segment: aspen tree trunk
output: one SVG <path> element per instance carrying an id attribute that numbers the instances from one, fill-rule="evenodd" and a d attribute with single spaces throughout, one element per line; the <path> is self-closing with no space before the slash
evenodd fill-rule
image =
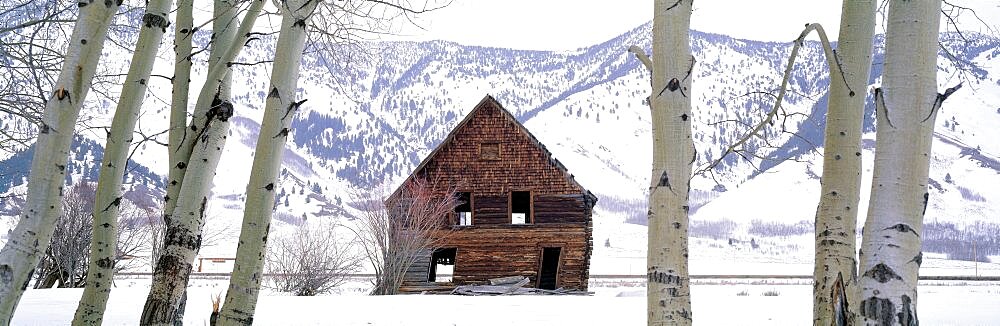
<path id="1" fill-rule="evenodd" d="M 295 101 L 300 62 L 306 41 L 306 27 L 319 0 L 281 1 L 282 23 L 276 46 L 276 50 L 271 77 L 271 87 L 266 102 L 264 115 L 258 136 L 251 175 L 247 188 L 247 200 L 236 258 L 224 304 L 219 314 L 218 325 L 252 325 L 262 277 L 271 217 L 275 200 L 275 191 L 283 153 L 294 114 L 305 100 Z"/>
<path id="2" fill-rule="evenodd" d="M 8 325 L 16 306 L 29 282 L 33 268 L 38 265 L 41 255 L 48 246 L 60 211 L 66 163 L 78 115 L 89 90 L 95 73 L 109 26 L 121 3 L 117 1 L 98 2 L 92 1 L 79 1 L 78 6 L 80 12 L 69 44 L 61 72 L 50 99 L 46 103 L 31 165 L 26 202 L 22 209 L 18 225 L 12 230 L 0 255 L 0 325 Z"/>
<path id="3" fill-rule="evenodd" d="M 178 0 L 174 45 L 175 59 L 174 74 L 172 80 L 173 85 L 168 138 L 168 149 L 179 148 L 184 138 L 187 125 L 187 108 L 189 103 L 193 46 L 192 47 L 193 36 L 196 30 L 193 24 L 193 0 Z M 178 176 L 178 171 L 184 171 L 168 166 L 168 180 L 173 180 L 167 184 L 164 198 L 163 225 L 163 233 L 176 204 L 176 198 L 182 176 Z M 186 306 L 186 293 L 176 318 L 174 325 L 179 326 L 183 325 L 184 306 Z M 157 261 L 162 252 L 163 242 L 153 243 L 154 248 L 153 260 Z M 168 150 L 168 162 L 178 162 L 181 153 L 175 150 Z M 189 156 L 185 152 L 184 157 Z"/>
<path id="4" fill-rule="evenodd" d="M 214 18 L 212 22 L 212 32 L 210 47 L 210 58 L 208 62 L 208 68 L 210 72 L 217 67 L 227 54 L 227 50 L 235 37 L 237 30 L 237 5 L 231 0 L 214 0 L 213 5 Z M 167 187 L 168 198 L 172 195 L 175 199 L 183 184 L 183 175 L 186 170 L 173 165 L 169 172 L 177 182 L 170 182 Z M 217 89 L 217 98 L 227 101 L 231 98 L 231 69 L 224 69 L 224 75 Z M 175 316 L 174 326 L 182 326 L 184 313 L 186 309 L 187 297 L 186 289 L 181 297 Z M 186 151 L 182 154 L 177 151 L 171 151 L 172 154 L 178 152 L 170 162 L 186 162 L 190 157 L 190 152 Z M 168 217 L 176 207 L 176 200 L 165 204 L 165 211 Z M 167 232 L 171 232 L 171 227 L 176 228 L 179 224 L 171 224 L 165 219 L 164 223 Z M 168 148 L 179 147 L 183 141 L 183 137 L 180 141 L 169 144 Z M 182 132 L 186 131 L 183 124 L 184 120 L 179 120 Z M 190 77 L 190 57 L 186 74 Z M 184 100 L 185 107 L 184 112 L 186 113 L 187 96 Z M 189 83 L 184 85 L 187 95 Z M 190 46 L 190 38 L 188 38 L 188 46 Z"/>
<path id="5" fill-rule="evenodd" d="M 857 263 L 855 259 L 857 211 L 860 193 L 861 171 L 861 142 L 864 104 L 872 59 L 876 6 L 876 0 L 844 0 L 837 53 L 841 67 L 830 67 L 831 80 L 828 98 L 824 151 L 823 174 L 821 178 L 821 195 L 815 220 L 814 309 L 814 325 L 854 325 L 857 317 L 858 296 L 857 279 Z M 843 82 L 834 79 L 841 76 Z"/>
<path id="6" fill-rule="evenodd" d="M 928 198 L 927 185 L 933 128 L 937 111 L 945 98 L 958 88 L 953 88 L 940 95 L 936 94 L 936 78 L 939 22 L 941 0 L 905 1 L 892 0 L 889 5 L 882 89 L 875 92 L 877 124 L 875 163 L 869 210 L 863 233 L 860 272 L 861 301 L 859 313 L 865 325 L 917 325 L 917 291 L 918 269 L 922 261 L 921 244 L 922 221 Z"/>
<path id="7" fill-rule="evenodd" d="M 187 157 L 189 153 L 183 153 L 178 150 L 185 137 L 187 128 L 187 117 L 190 89 L 193 45 L 192 43 L 195 30 L 193 22 L 193 0 L 178 0 L 174 43 L 175 59 L 174 74 L 172 80 L 172 95 L 168 139 L 168 163 L 180 162 L 182 156 Z M 164 224 L 169 220 L 176 203 L 176 199 L 183 176 L 183 169 L 177 169 L 171 163 L 168 174 L 169 181 L 166 186 L 166 194 L 164 198 Z"/>
<path id="8" fill-rule="evenodd" d="M 185 292 L 193 261 L 200 247 L 209 192 L 225 143 L 229 128 L 229 119 L 233 114 L 233 104 L 219 93 L 220 85 L 224 82 L 229 66 L 247 41 L 250 32 L 265 3 L 263 0 L 253 0 L 238 28 L 236 35 L 228 46 L 221 44 L 215 45 L 226 53 L 210 71 L 197 100 L 193 119 L 179 148 L 170 149 L 191 153 L 188 159 L 178 161 L 173 168 L 185 170 L 175 208 L 168 222 L 162 255 L 154 271 L 153 281 L 140 321 L 141 325 L 171 325 L 178 316 L 178 309 Z"/>
<path id="9" fill-rule="evenodd" d="M 169 25 L 168 16 L 172 0 L 151 0 L 147 4 L 135 50 L 130 66 L 107 138 L 96 191 L 93 218 L 93 230 L 87 274 L 86 285 L 73 321 L 73 325 L 101 325 L 114 273 L 114 267 L 117 251 L 117 240 L 119 209 L 121 202 L 121 185 L 136 122 L 147 88 L 147 83 L 164 33 Z"/>
<path id="10" fill-rule="evenodd" d="M 224 64 L 221 69 L 218 63 L 232 61 L 229 50 L 238 29 L 236 4 L 226 0 L 215 0 L 213 4 L 214 17 L 212 26 L 213 30 L 210 47 L 209 72 L 206 82 L 206 86 L 202 88 L 190 128 L 186 120 L 190 81 L 191 54 L 192 50 L 191 42 L 194 31 L 193 22 L 186 28 L 189 32 L 182 40 L 180 32 L 177 35 L 175 51 L 178 62 L 175 70 L 173 102 L 171 116 L 171 128 L 170 141 L 168 145 L 170 166 L 164 206 L 165 222 L 169 220 L 176 206 L 177 198 L 182 187 L 187 163 L 190 158 L 192 140 L 187 137 L 197 135 L 197 129 L 203 125 L 210 105 L 201 102 L 207 91 L 218 93 L 218 98 L 230 100 L 231 80 L 230 71 Z M 233 59 L 239 53 L 232 53 Z M 179 12 L 178 17 L 179 24 L 181 16 Z M 192 16 L 185 14 L 185 19 Z M 209 83 L 214 87 L 208 88 Z M 181 2 L 177 6 L 181 8 Z M 179 29 L 185 28 L 179 25 Z"/>
<path id="11" fill-rule="evenodd" d="M 654 6 L 652 69 L 652 93 L 650 97 L 653 143 L 653 159 L 649 197 L 649 226 L 647 262 L 647 311 L 648 325 L 690 325 L 692 321 L 688 267 L 688 200 L 689 186 L 695 154 L 692 137 L 691 118 L 692 71 L 695 62 L 690 50 L 689 39 L 690 19 L 692 12 L 692 0 L 656 0 Z"/>

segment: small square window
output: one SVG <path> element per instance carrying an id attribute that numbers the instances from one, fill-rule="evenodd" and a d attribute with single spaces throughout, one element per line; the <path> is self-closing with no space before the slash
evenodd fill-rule
<path id="1" fill-rule="evenodd" d="M 501 160 L 500 151 L 500 143 L 484 143 L 480 145 L 480 159 L 485 160 Z"/>
<path id="2" fill-rule="evenodd" d="M 532 224 L 531 215 L 531 193 L 527 191 L 514 191 L 510 193 L 510 200 L 511 224 Z"/>

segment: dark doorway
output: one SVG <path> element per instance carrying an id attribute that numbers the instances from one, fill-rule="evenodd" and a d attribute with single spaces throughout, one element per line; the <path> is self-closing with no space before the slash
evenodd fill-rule
<path id="1" fill-rule="evenodd" d="M 435 250 L 432 255 L 428 278 L 428 282 L 452 282 L 452 276 L 440 276 L 437 274 L 453 274 L 457 250 L 456 248 L 441 248 Z"/>
<path id="2" fill-rule="evenodd" d="M 547 247 L 543 249 L 541 267 L 539 278 L 538 288 L 552 290 L 556 289 L 558 270 L 561 251 L 561 247 Z"/>

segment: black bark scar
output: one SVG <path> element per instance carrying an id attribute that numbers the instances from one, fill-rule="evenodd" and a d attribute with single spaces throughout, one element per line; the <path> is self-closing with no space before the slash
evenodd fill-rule
<path id="1" fill-rule="evenodd" d="M 683 0 L 679 0 L 669 7 L 664 10 L 667 11 L 668 11 L 680 5 Z"/>
<path id="2" fill-rule="evenodd" d="M 275 139 L 273 138 L 283 137 L 287 137 L 289 133 L 289 128 L 282 128 L 276 135 L 271 138 Z"/>
<path id="3" fill-rule="evenodd" d="M 922 252 L 920 252 L 909 261 L 910 262 L 916 262 L 918 266 L 918 267 L 922 265 Z"/>
<path id="4" fill-rule="evenodd" d="M 926 212 L 927 205 L 929 200 L 929 193 L 925 192 L 923 195 L 923 209 L 921 215 L 924 216 Z"/>
<path id="5" fill-rule="evenodd" d="M 944 101 L 953 93 L 962 87 L 964 84 L 960 83 L 953 87 L 949 88 L 942 94 L 937 94 L 935 101 L 927 117 L 926 117 L 920 122 L 925 122 L 935 115 L 935 112 L 939 110 L 943 104 Z"/>
<path id="6" fill-rule="evenodd" d="M 910 232 L 919 237 L 919 235 L 913 228 L 906 224 L 900 223 L 884 229 L 882 230 L 889 230 L 891 229 L 901 233 Z"/>
<path id="7" fill-rule="evenodd" d="M 107 212 L 112 206 L 117 207 L 119 207 L 122 199 L 122 197 L 116 197 L 103 211 L 103 212 Z"/>
<path id="8" fill-rule="evenodd" d="M 901 303 L 902 305 L 899 313 L 897 313 L 898 321 L 900 325 L 909 326 L 915 326 L 919 324 L 916 311 L 910 307 L 913 303 L 910 297 L 906 295 L 901 295 Z"/>
<path id="9" fill-rule="evenodd" d="M 667 171 L 663 171 L 659 180 L 657 187 L 667 187 L 667 188 L 672 190 L 672 187 L 669 181 L 669 178 L 666 172 Z"/>
<path id="10" fill-rule="evenodd" d="M 895 129 L 895 127 L 892 123 L 889 117 L 888 110 L 885 104 L 881 89 L 882 88 L 876 88 L 874 93 L 875 101 L 877 101 L 876 106 L 876 114 L 878 114 L 877 108 L 881 102 L 882 113 L 885 119 L 889 126 Z"/>
<path id="11" fill-rule="evenodd" d="M 893 269 L 882 263 L 880 263 L 867 271 L 862 275 L 865 277 L 870 277 L 874 279 L 880 283 L 886 283 L 892 280 L 902 280 L 902 277 L 895 273 Z"/>
<path id="12" fill-rule="evenodd" d="M 652 271 L 647 274 L 647 278 L 649 282 L 653 282 L 663 284 L 670 284 L 680 286 L 682 283 L 682 279 L 680 276 L 656 271 Z"/>
<path id="13" fill-rule="evenodd" d="M 866 299 L 861 302 L 861 315 L 871 320 L 878 321 L 880 325 L 890 325 L 893 319 L 892 314 L 894 311 L 894 304 L 888 298 L 880 298 L 872 296 Z"/>
<path id="14" fill-rule="evenodd" d="M 301 106 L 301 105 L 307 101 L 307 99 L 303 99 L 303 100 L 296 102 L 291 103 L 286 110 L 285 114 L 284 115 L 281 119 L 281 120 L 285 120 L 293 111 L 298 111 L 298 110 Z"/>

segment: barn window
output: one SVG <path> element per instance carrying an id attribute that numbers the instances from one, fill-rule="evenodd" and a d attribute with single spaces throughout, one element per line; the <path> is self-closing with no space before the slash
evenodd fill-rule
<path id="1" fill-rule="evenodd" d="M 455 195 L 457 196 L 458 206 L 455 207 L 455 214 L 457 218 L 457 225 L 467 226 L 472 224 L 472 209 L 471 192 L 459 192 Z"/>
<path id="2" fill-rule="evenodd" d="M 441 248 L 435 250 L 432 255 L 430 269 L 428 277 L 428 282 L 451 282 L 455 264 L 457 252 L 457 248 Z"/>
<path id="3" fill-rule="evenodd" d="M 480 146 L 480 159 L 485 160 L 501 160 L 500 151 L 500 143 L 482 143 Z"/>
<path id="4" fill-rule="evenodd" d="M 531 193 L 527 191 L 514 191 L 510 193 L 511 221 L 512 224 L 532 224 L 531 203 Z"/>

